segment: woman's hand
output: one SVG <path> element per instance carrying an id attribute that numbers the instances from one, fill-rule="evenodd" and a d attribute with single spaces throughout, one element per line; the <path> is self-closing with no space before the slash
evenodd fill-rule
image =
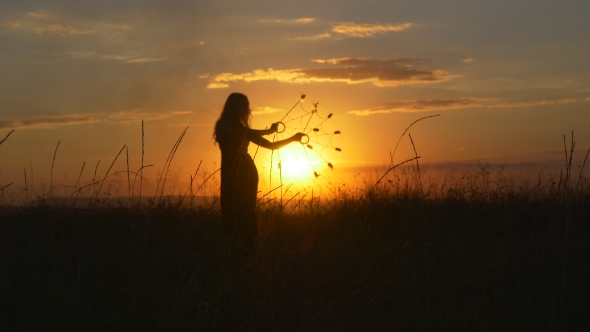
<path id="1" fill-rule="evenodd" d="M 271 135 L 273 133 L 274 133 L 278 131 L 278 127 L 280 122 L 275 122 L 277 123 L 272 123 L 272 124 L 269 130 Z"/>
<path id="2" fill-rule="evenodd" d="M 301 142 L 302 138 L 306 135 L 303 133 L 299 132 L 295 134 L 291 137 L 292 141 L 297 142 Z"/>

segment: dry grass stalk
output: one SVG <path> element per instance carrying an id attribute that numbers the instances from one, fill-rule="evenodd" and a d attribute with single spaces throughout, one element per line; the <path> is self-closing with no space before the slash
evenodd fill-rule
<path id="1" fill-rule="evenodd" d="M 141 165 L 140 172 L 141 170 L 140 179 L 139 200 L 139 205 L 141 209 L 142 189 L 143 176 L 144 160 L 144 121 L 143 119 L 141 124 L 142 126 L 142 150 L 141 161 Z M 135 181 L 134 179 L 134 183 L 135 185 Z"/>
<path id="2" fill-rule="evenodd" d="M 390 154 L 390 165 L 394 164 L 393 163 L 393 159 L 398 147 L 401 140 L 407 131 L 415 124 L 421 121 L 429 118 L 438 117 L 441 115 L 439 114 L 435 114 L 437 115 L 433 115 L 420 118 L 411 123 L 404 131 L 398 140 L 394 149 L 393 153 Z"/>
<path id="3" fill-rule="evenodd" d="M 404 161 L 395 165 L 389 167 L 386 171 L 375 183 L 367 192 L 368 193 L 372 191 L 391 171 L 402 165 L 412 161 L 420 158 L 420 156 L 416 156 L 418 157 L 411 158 Z"/>
<path id="4" fill-rule="evenodd" d="M 14 129 L 10 131 L 5 137 L 1 142 L 0 140 L 0 145 L 5 142 L 8 138 L 15 130 Z"/>
<path id="5" fill-rule="evenodd" d="M 127 170 L 128 188 L 128 194 L 130 201 L 130 206 L 134 205 L 133 204 L 133 195 L 131 191 L 130 173 L 129 164 L 129 159 L 128 148 L 126 145 L 126 160 Z"/>
<path id="6" fill-rule="evenodd" d="M 282 188 L 283 185 L 282 184 L 278 186 L 268 192 L 262 196 L 257 200 L 257 202 L 261 201 L 263 198 L 267 196 L 271 193 L 280 188 Z"/>
<path id="7" fill-rule="evenodd" d="M 97 171 L 100 163 L 100 160 L 98 160 L 98 161 L 95 168 L 94 176 L 92 180 L 93 184 L 94 184 L 93 187 L 94 194 L 96 195 L 96 189 L 95 184 L 97 184 L 98 183 L 96 179 L 97 175 Z"/>
<path id="8" fill-rule="evenodd" d="M 103 179 L 100 184 L 98 191 L 98 192 L 95 193 L 96 198 L 98 198 L 98 194 L 99 195 L 103 185 L 111 169 L 118 158 L 119 156 L 126 147 L 126 145 L 124 145 L 120 150 L 114 159 L 107 171 Z M 98 168 L 98 163 L 97 166 Z"/>
<path id="9" fill-rule="evenodd" d="M 58 141 L 56 148 L 54 152 L 51 169 L 50 180 L 50 198 L 53 198 L 53 180 L 52 182 L 53 177 L 53 173 L 54 165 L 56 157 L 57 152 L 60 144 L 60 141 Z"/>
<path id="10" fill-rule="evenodd" d="M 158 180 L 154 198 L 158 195 L 158 191 L 160 191 L 160 200 L 164 194 L 165 184 L 170 165 L 177 150 L 189 127 L 186 127 L 179 137 L 171 150 L 165 163 L 164 168 Z M 159 187 L 161 183 L 161 188 Z"/>
<path id="11" fill-rule="evenodd" d="M 77 188 L 80 181 L 81 176 L 83 172 L 85 165 L 85 161 L 84 161 L 80 172 L 74 187 L 72 194 L 69 196 L 74 196 L 72 195 L 76 192 L 76 188 Z"/>
<path id="12" fill-rule="evenodd" d="M 202 160 L 200 160 L 199 164 L 193 177 L 192 175 L 190 179 L 189 187 L 183 196 L 180 201 L 180 203 L 181 205 L 188 194 L 190 190 L 190 198 L 191 196 L 190 205 L 191 209 L 192 209 L 194 197 L 193 194 L 193 183 L 199 171 L 202 164 Z"/>
<path id="13" fill-rule="evenodd" d="M 419 157 L 413 140 L 411 134 L 408 134 L 409 137 L 415 154 L 416 159 L 417 173 L 418 183 L 420 187 L 420 189 L 422 188 L 421 183 L 421 179 L 419 161 Z"/>
<path id="14" fill-rule="evenodd" d="M 24 174 L 25 186 L 24 191 L 27 191 L 28 190 L 28 186 L 27 179 L 26 169 L 24 169 Z"/>
<path id="15" fill-rule="evenodd" d="M 283 210 L 289 203 L 290 202 L 302 192 L 302 190 L 298 192 L 294 195 L 285 203 L 281 205 Z"/>
<path id="16" fill-rule="evenodd" d="M 34 185 L 34 175 L 31 161 L 29 161 L 30 174 L 31 180 L 31 184 L 30 197 L 31 201 L 33 199 Z"/>
<path id="17" fill-rule="evenodd" d="M 195 193 L 195 196 L 197 192 L 198 193 L 200 189 L 204 186 L 207 181 L 211 178 L 218 172 L 222 169 L 220 168 L 219 168 L 216 170 L 205 179 L 204 180 Z"/>
<path id="18" fill-rule="evenodd" d="M 307 196 L 308 192 L 306 192 L 299 200 L 297 204 L 294 206 L 290 212 L 291 213 L 298 207 L 300 207 L 302 200 Z M 295 194 L 298 195 L 299 195 L 299 193 Z"/>
<path id="19" fill-rule="evenodd" d="M 6 188 L 12 185 L 13 184 L 15 183 L 13 182 L 10 183 L 6 185 L 1 188 L 0 187 L 0 191 L 2 191 Z"/>

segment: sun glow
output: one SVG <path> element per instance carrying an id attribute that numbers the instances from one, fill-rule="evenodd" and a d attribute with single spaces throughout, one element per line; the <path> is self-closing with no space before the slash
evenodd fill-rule
<path id="1" fill-rule="evenodd" d="M 311 181 L 314 177 L 314 172 L 317 170 L 322 169 L 321 165 L 316 156 L 312 154 L 306 154 L 303 147 L 293 146 L 281 151 L 279 161 L 283 179 L 287 181 L 300 183 Z"/>
<path id="2" fill-rule="evenodd" d="M 308 161 L 300 158 L 297 158 L 290 156 L 281 161 L 281 165 L 283 172 L 290 176 L 295 176 L 299 177 L 303 175 L 302 173 L 308 171 L 312 171 Z"/>

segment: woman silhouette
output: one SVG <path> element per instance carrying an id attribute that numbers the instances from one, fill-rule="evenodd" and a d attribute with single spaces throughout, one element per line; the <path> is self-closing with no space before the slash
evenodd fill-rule
<path id="1" fill-rule="evenodd" d="M 255 165 L 248 153 L 248 146 L 250 142 L 269 149 L 278 149 L 292 142 L 299 142 L 305 134 L 298 133 L 284 140 L 271 142 L 261 136 L 276 133 L 279 123 L 273 123 L 269 129 L 257 130 L 250 128 L 251 112 L 248 99 L 243 93 L 231 93 L 227 99 L 220 116 L 215 125 L 213 137 L 221 151 L 221 179 L 220 198 L 224 232 L 231 243 L 242 247 L 251 252 L 254 248 L 254 242 L 257 232 L 257 224 L 255 216 L 255 212 L 258 181 L 258 173 Z"/>

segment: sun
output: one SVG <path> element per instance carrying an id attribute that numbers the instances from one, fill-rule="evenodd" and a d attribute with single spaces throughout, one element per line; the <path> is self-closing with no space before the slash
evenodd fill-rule
<path id="1" fill-rule="evenodd" d="M 309 154 L 306 154 L 303 147 L 293 146 L 280 151 L 280 157 L 276 155 L 277 160 L 280 164 L 280 170 L 283 181 L 301 183 L 311 181 L 314 176 L 314 169 L 320 169 L 321 167 L 320 162 L 317 157 Z"/>
<path id="2" fill-rule="evenodd" d="M 281 164 L 282 169 L 285 174 L 289 176 L 296 177 L 300 177 L 304 172 L 308 172 L 312 169 L 310 168 L 309 161 L 291 156 L 287 156 L 286 158 L 282 159 Z"/>

